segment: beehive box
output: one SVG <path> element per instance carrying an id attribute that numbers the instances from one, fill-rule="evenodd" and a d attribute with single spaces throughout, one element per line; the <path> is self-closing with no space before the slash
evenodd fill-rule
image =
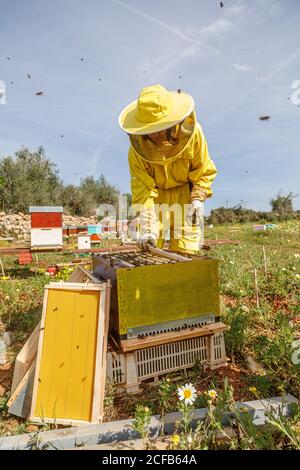
<path id="1" fill-rule="evenodd" d="M 206 257 L 194 256 L 188 261 L 175 261 L 163 256 L 155 256 L 151 253 L 134 251 L 125 253 L 98 254 L 93 256 L 94 275 L 100 279 L 111 279 L 112 285 L 110 331 L 117 340 L 127 339 L 157 333 L 179 330 L 183 328 L 197 326 L 214 321 L 216 316 L 220 315 L 218 268 L 218 260 Z"/>
<path id="2" fill-rule="evenodd" d="M 31 215 L 31 248 L 56 247 L 61 247 L 63 244 L 63 234 L 62 221 L 63 207 L 49 206 L 30 206 L 29 211 Z"/>

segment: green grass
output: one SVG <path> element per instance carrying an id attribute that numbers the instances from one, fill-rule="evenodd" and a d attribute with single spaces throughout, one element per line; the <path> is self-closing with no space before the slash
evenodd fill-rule
<path id="1" fill-rule="evenodd" d="M 220 259 L 220 285 L 222 321 L 229 325 L 230 329 L 226 334 L 226 342 L 227 354 L 231 360 L 228 368 L 206 376 L 196 367 L 185 375 L 184 380 L 192 380 L 199 390 L 215 389 L 222 390 L 226 375 L 234 388 L 235 399 L 243 400 L 289 393 L 300 399 L 300 365 L 293 364 L 292 359 L 293 350 L 292 343 L 300 334 L 300 221 L 293 221 L 278 223 L 276 230 L 264 232 L 253 232 L 251 224 L 235 224 L 236 231 L 232 230 L 233 226 L 220 226 L 210 229 L 206 228 L 205 238 L 216 239 L 228 238 L 240 240 L 239 245 L 215 245 L 206 254 Z M 12 360 L 40 319 L 42 307 L 44 285 L 53 279 L 44 274 L 45 266 L 59 262 L 70 261 L 74 258 L 71 254 L 38 254 L 40 266 L 23 267 L 17 265 L 13 256 L 2 256 L 6 276 L 10 276 L 10 280 L 0 281 L 0 317 L 6 330 L 14 331 L 16 341 L 11 350 Z M 109 406 L 107 412 L 108 419 L 119 419 L 132 416 L 137 403 L 151 408 L 152 413 L 159 413 L 161 409 L 157 387 L 144 387 L 143 391 L 135 397 L 131 395 L 105 397 Z M 16 420 L 7 414 L 5 405 L 9 388 L 6 382 L 3 387 L 2 396 L 0 387 L 0 434 L 29 429 L 21 420 Z M 247 356 L 263 364 L 264 369 L 256 373 L 247 370 L 246 361 Z M 256 303 L 253 269 L 256 268 L 259 293 L 259 308 Z M 267 262 L 267 273 L 264 266 L 263 248 L 264 246 Z M 179 381 L 175 381 L 172 389 L 173 397 Z M 0 368 L 0 385 L 2 372 Z"/>

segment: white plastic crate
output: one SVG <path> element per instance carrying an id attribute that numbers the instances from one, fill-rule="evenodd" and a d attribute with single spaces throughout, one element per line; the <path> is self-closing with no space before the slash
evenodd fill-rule
<path id="1" fill-rule="evenodd" d="M 107 359 L 107 378 L 121 387 L 132 392 L 137 391 L 141 382 L 147 379 L 154 378 L 176 371 L 191 368 L 197 363 L 203 366 L 212 369 L 227 365 L 226 360 L 226 353 L 223 333 L 217 333 L 211 336 L 203 336 L 138 350 L 132 353 L 124 353 L 118 354 L 114 352 L 109 352 Z"/>

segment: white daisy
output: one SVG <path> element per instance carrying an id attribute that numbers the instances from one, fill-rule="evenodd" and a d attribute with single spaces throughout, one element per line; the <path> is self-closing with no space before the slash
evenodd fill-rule
<path id="1" fill-rule="evenodd" d="M 178 395 L 180 400 L 185 402 L 185 404 L 187 404 L 192 405 L 196 399 L 197 393 L 195 388 L 190 382 L 189 384 L 185 384 L 183 387 L 179 387 L 177 391 L 178 391 Z"/>

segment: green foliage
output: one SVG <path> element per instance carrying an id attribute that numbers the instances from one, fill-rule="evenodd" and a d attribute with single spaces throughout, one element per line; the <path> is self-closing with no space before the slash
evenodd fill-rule
<path id="1" fill-rule="evenodd" d="M 132 429 L 138 433 L 143 440 L 144 444 L 148 438 L 149 434 L 149 427 L 151 419 L 151 410 L 147 407 L 141 405 L 137 405 L 136 407 L 135 414 L 132 426 Z"/>
<path id="2" fill-rule="evenodd" d="M 271 198 L 270 204 L 273 212 L 277 213 L 277 215 L 282 216 L 288 215 L 292 213 L 293 213 L 293 199 L 298 196 L 296 195 L 291 192 L 285 195 L 280 192 L 282 191 L 279 191 L 277 195 L 272 200 Z"/>
<path id="3" fill-rule="evenodd" d="M 64 185 L 59 176 L 58 170 L 55 164 L 46 157 L 44 150 L 41 146 L 37 151 L 32 152 L 27 148 L 23 148 L 13 156 L 8 156 L 0 159 L 0 208 L 6 212 L 27 212 L 29 205 L 63 205 L 66 213 L 79 216 L 84 216 L 95 215 L 97 207 L 102 203 L 113 204 L 116 206 L 119 193 L 118 189 L 107 181 L 102 174 L 97 180 L 93 176 L 82 179 L 79 186 L 71 185 Z"/>
<path id="4" fill-rule="evenodd" d="M 9 399 L 9 395 L 7 395 L 9 394 L 5 395 L 1 397 L 0 398 L 0 415 L 3 414 L 5 414 L 7 410 L 7 403 Z"/>
<path id="5" fill-rule="evenodd" d="M 230 354 L 234 356 L 240 356 L 242 352 L 244 346 L 247 326 L 248 322 L 248 314 L 241 308 L 236 309 L 228 309 L 225 317 L 224 315 L 224 320 L 227 324 L 229 326 L 229 330 L 225 334 L 225 340 L 227 349 Z"/>
<path id="6" fill-rule="evenodd" d="M 64 267 L 59 270 L 59 271 L 55 276 L 55 280 L 67 282 L 65 281 L 68 281 L 75 268 L 73 267 Z"/>
<path id="7" fill-rule="evenodd" d="M 117 415 L 116 411 L 115 402 L 117 394 L 117 387 L 116 383 L 106 380 L 105 388 L 104 405 L 104 412 L 105 420 L 107 421 L 111 421 L 115 419 L 117 419 Z"/>
<path id="8" fill-rule="evenodd" d="M 240 204 L 236 206 L 227 208 L 223 207 L 217 208 L 212 210 L 210 215 L 206 219 L 206 223 L 215 225 L 237 223 L 247 223 L 251 222 L 256 223 L 273 223 L 277 221 L 288 220 L 286 218 L 297 217 L 297 212 L 293 212 L 292 200 L 297 196 L 290 192 L 288 195 L 282 195 L 278 193 L 277 197 L 272 199 L 270 203 L 272 207 L 272 212 L 260 211 L 255 211 L 244 207 Z"/>
<path id="9" fill-rule="evenodd" d="M 288 320 L 285 315 L 278 311 L 275 318 L 275 328 L 276 333 L 271 337 L 268 335 L 258 335 L 254 343 L 254 349 L 258 357 L 262 360 L 266 366 L 275 369 L 280 369 L 283 367 L 291 367 L 292 343 L 294 338 L 293 329 L 289 324 Z"/>
<path id="10" fill-rule="evenodd" d="M 258 375 L 251 375 L 247 380 L 249 384 L 250 388 L 253 388 L 257 390 L 257 394 L 261 397 L 269 397 L 272 392 L 271 393 L 273 386 L 273 382 L 271 381 L 269 376 L 265 375 L 261 375 L 257 374 Z M 279 393 L 277 389 L 275 393 Z"/>
<path id="11" fill-rule="evenodd" d="M 61 201 L 66 210 L 75 215 L 82 216 L 89 214 L 96 214 L 97 207 L 101 204 L 112 204 L 117 207 L 119 192 L 117 188 L 109 183 L 102 174 L 98 179 L 91 177 L 87 177 L 81 180 L 80 184 L 78 187 L 71 185 L 68 186 L 63 189 Z"/>
<path id="12" fill-rule="evenodd" d="M 58 175 L 56 165 L 45 156 L 44 150 L 41 146 L 36 152 L 30 152 L 26 147 L 15 153 L 15 157 L 7 156 L 0 161 L 0 175 L 2 183 L 0 186 L 0 205 L 3 210 L 7 212 L 27 211 L 29 205 L 56 205 L 59 201 L 59 197 L 62 186 L 62 183 Z"/>

